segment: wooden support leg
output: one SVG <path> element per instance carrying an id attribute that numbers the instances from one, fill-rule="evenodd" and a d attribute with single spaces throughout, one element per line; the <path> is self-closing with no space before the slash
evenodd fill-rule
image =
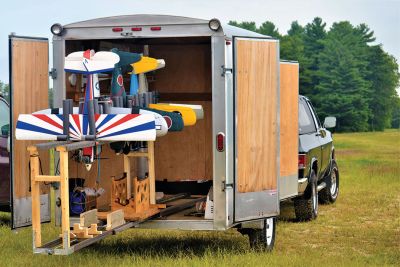
<path id="1" fill-rule="evenodd" d="M 150 194 L 149 182 L 149 178 L 147 178 L 141 181 L 140 182 L 136 176 L 134 179 L 134 204 L 135 212 L 137 213 L 141 213 L 146 211 L 149 209 L 150 205 L 149 192 Z"/>
<path id="2" fill-rule="evenodd" d="M 130 158 L 126 155 L 124 155 L 124 171 L 126 174 L 126 178 L 127 184 L 126 182 L 127 188 L 127 199 L 130 199 L 132 196 L 131 187 L 132 189 L 131 172 Z"/>
<path id="3" fill-rule="evenodd" d="M 149 141 L 148 144 L 148 163 L 149 173 L 150 193 L 150 204 L 156 204 L 155 189 L 155 170 L 154 151 L 154 143 L 153 141 Z"/>
<path id="4" fill-rule="evenodd" d="M 63 249 L 66 249 L 70 247 L 70 233 L 69 210 L 69 194 L 68 171 L 68 152 L 62 147 L 58 147 L 57 149 L 60 153 L 60 196 L 61 200 L 62 222 Z"/>
<path id="5" fill-rule="evenodd" d="M 30 155 L 31 180 L 31 188 L 32 210 L 32 220 L 33 242 L 33 247 L 34 249 L 41 246 L 41 234 L 40 203 L 40 183 L 36 181 L 36 178 L 39 174 L 39 155 L 36 147 L 32 146 L 28 148 Z"/>

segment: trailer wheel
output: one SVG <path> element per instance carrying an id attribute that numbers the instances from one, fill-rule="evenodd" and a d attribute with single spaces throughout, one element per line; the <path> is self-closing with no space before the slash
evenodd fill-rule
<path id="1" fill-rule="evenodd" d="M 299 221 L 309 221 L 317 218 L 318 214 L 318 197 L 317 182 L 317 178 L 314 170 L 312 170 L 310 174 L 310 182 L 308 187 L 304 195 L 300 197 L 294 198 L 294 205 L 296 217 Z"/>
<path id="2" fill-rule="evenodd" d="M 275 241 L 276 225 L 276 219 L 277 218 L 273 217 L 272 218 L 268 218 L 264 220 L 264 225 L 263 229 L 249 229 L 248 234 L 251 248 L 257 250 L 269 252 L 273 250 L 274 245 Z"/>
<path id="3" fill-rule="evenodd" d="M 319 192 L 319 197 L 322 203 L 329 204 L 334 203 L 336 200 L 338 196 L 339 192 L 339 172 L 338 167 L 336 162 L 333 158 L 332 161 L 330 174 L 325 177 L 324 180 L 326 184 L 326 187 Z"/>

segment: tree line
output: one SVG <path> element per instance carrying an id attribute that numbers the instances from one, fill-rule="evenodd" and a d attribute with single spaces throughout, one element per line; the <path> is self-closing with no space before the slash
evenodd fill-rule
<path id="1" fill-rule="evenodd" d="M 275 24 L 269 21 L 262 23 L 258 28 L 255 22 L 242 22 L 230 21 L 228 24 L 280 39 L 280 51 L 281 59 L 298 61 L 300 65 L 300 94 L 307 96 L 312 102 L 321 118 L 334 115 L 337 119 L 337 131 L 347 132 L 364 131 L 380 131 L 388 127 L 400 128 L 400 99 L 396 92 L 400 77 L 398 64 L 395 58 L 383 50 L 382 45 L 375 43 L 376 39 L 372 30 L 365 24 L 354 26 L 348 21 L 335 22 L 328 30 L 325 22 L 317 16 L 312 22 L 302 26 L 296 21 L 292 22 L 291 26 L 285 35 L 281 35 Z"/>

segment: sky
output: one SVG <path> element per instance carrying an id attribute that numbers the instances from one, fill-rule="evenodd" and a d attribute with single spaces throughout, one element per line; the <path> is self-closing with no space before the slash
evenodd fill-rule
<path id="1" fill-rule="evenodd" d="M 8 83 L 8 35 L 12 32 L 23 36 L 48 37 L 51 43 L 50 26 L 55 23 L 67 24 L 88 19 L 111 16 L 135 14 L 162 14 L 183 16 L 206 19 L 217 18 L 224 24 L 230 20 L 243 21 L 255 21 L 258 25 L 267 20 L 272 21 L 278 28 L 281 34 L 286 33 L 290 26 L 291 22 L 296 20 L 302 25 L 309 23 L 314 17 L 319 16 L 326 22 L 329 28 L 333 22 L 346 20 L 355 25 L 365 23 L 375 32 L 376 42 L 383 45 L 384 50 L 395 56 L 400 64 L 400 0 L 274 0 L 202 0 L 154 0 L 150 1 L 122 0 L 99 0 L 95 1 L 89 0 L 82 1 L 70 0 L 64 2 L 56 0 L 42 0 L 30 1 L 15 0 L 2 2 L 2 11 L 0 17 L 0 81 Z"/>

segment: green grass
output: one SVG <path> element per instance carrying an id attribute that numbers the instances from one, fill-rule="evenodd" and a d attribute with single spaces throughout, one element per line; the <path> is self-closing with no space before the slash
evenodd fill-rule
<path id="1" fill-rule="evenodd" d="M 9 230 L 9 214 L 0 213 L 0 266 L 157 266 L 265 266 L 270 265 L 289 266 L 365 266 L 400 265 L 400 131 L 387 131 L 383 133 L 334 134 L 340 176 L 340 194 L 336 204 L 320 206 L 320 214 L 316 221 L 305 223 L 294 222 L 293 207 L 284 206 L 282 217 L 278 224 L 275 250 L 271 254 L 252 251 L 249 247 L 247 238 L 232 230 L 225 232 L 194 232 L 150 230 L 128 230 L 118 235 L 107 238 L 99 243 L 66 257 L 60 256 L 33 255 L 31 247 L 31 228 L 21 229 L 16 233 Z M 44 225 L 45 239 L 53 238 L 57 233 L 52 225 Z"/>

